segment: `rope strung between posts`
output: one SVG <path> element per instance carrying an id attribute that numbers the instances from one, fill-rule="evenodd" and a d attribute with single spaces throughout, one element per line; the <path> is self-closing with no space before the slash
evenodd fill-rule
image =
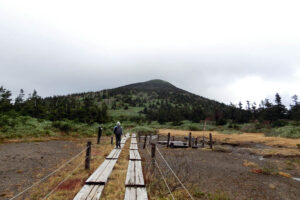
<path id="1" fill-rule="evenodd" d="M 156 165 L 159 170 L 160 173 L 165 183 L 165 185 L 166 185 L 169 192 L 173 200 L 175 200 L 175 199 L 169 187 L 168 183 L 167 183 L 165 178 L 162 172 L 162 171 L 159 166 L 155 158 L 154 160 Z M 150 155 L 151 155 L 147 147 L 146 148 L 146 149 L 149 154 Z"/>
<path id="2" fill-rule="evenodd" d="M 179 182 L 184 189 L 185 189 L 187 193 L 190 197 L 192 200 L 194 200 L 194 198 L 193 197 L 181 181 L 170 166 L 163 156 L 158 148 L 156 147 L 157 150 L 160 155 L 170 170 Z"/>
<path id="3" fill-rule="evenodd" d="M 69 173 L 67 177 L 60 182 L 60 183 L 56 185 L 56 187 L 51 190 L 43 199 L 43 200 L 47 199 L 50 195 L 52 195 L 53 192 L 63 183 L 70 178 L 73 174 L 82 164 L 83 163 L 81 163 L 77 165 L 77 167 L 72 170 L 71 173 Z M 85 161 L 87 158 L 87 157 L 83 160 Z"/>
<path id="4" fill-rule="evenodd" d="M 68 161 L 62 165 L 62 166 L 50 173 L 49 174 L 38 181 L 21 192 L 10 199 L 11 200 L 12 200 L 18 197 L 26 192 L 35 186 L 46 180 L 46 179 L 60 170 L 75 159 L 81 155 L 88 147 L 84 148 L 83 150 L 73 157 Z"/>

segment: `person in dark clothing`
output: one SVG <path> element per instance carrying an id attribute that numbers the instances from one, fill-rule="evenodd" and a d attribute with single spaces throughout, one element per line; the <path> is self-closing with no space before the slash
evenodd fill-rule
<path id="1" fill-rule="evenodd" d="M 116 138 L 116 148 L 121 148 L 120 144 L 121 140 L 122 132 L 122 128 L 120 122 L 117 122 L 117 123 L 113 130 L 114 133 Z"/>

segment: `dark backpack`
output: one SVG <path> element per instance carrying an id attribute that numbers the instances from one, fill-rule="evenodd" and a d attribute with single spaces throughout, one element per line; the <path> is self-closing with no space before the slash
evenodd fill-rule
<path id="1" fill-rule="evenodd" d="M 120 125 L 119 127 L 115 127 L 114 132 L 116 135 L 121 135 L 122 133 L 122 128 Z"/>

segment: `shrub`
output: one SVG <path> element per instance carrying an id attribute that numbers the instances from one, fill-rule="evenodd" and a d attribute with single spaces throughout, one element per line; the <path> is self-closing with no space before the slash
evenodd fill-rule
<path id="1" fill-rule="evenodd" d="M 138 126 L 134 128 L 130 131 L 137 133 L 146 134 L 152 133 L 153 134 L 155 133 L 155 129 L 149 127 L 143 126 Z"/>
<path id="2" fill-rule="evenodd" d="M 222 118 L 216 121 L 216 125 L 221 125 L 221 126 L 226 124 L 227 123 L 225 119 Z"/>
<path id="3" fill-rule="evenodd" d="M 201 130 L 200 127 L 199 127 L 195 125 L 189 125 L 189 130 L 192 131 L 197 131 Z"/>
<path id="4" fill-rule="evenodd" d="M 300 138 L 300 127 L 288 126 L 283 126 L 285 127 L 275 128 L 274 128 L 265 133 L 266 136 L 277 136 L 291 138 Z"/>
<path id="5" fill-rule="evenodd" d="M 277 120 L 275 121 L 271 124 L 273 128 L 274 127 L 282 127 L 287 125 L 289 123 L 287 121 L 283 120 Z"/>

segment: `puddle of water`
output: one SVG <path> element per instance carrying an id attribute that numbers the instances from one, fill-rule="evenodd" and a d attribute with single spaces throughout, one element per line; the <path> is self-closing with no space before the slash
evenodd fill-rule
<path id="1" fill-rule="evenodd" d="M 300 181 L 300 178 L 294 177 L 291 178 L 295 180 L 297 181 Z"/>

